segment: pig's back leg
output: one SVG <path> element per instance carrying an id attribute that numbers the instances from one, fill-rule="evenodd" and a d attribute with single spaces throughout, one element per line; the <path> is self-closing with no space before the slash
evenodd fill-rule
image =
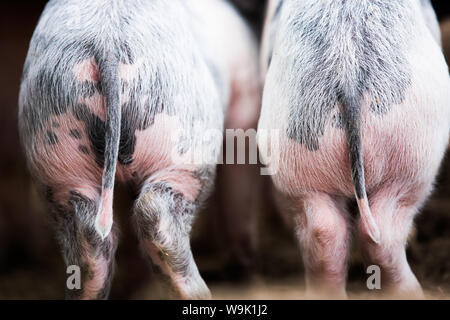
<path id="1" fill-rule="evenodd" d="M 376 265 L 380 267 L 381 271 L 381 289 L 386 293 L 395 297 L 419 298 L 423 298 L 423 293 L 419 283 L 412 271 L 408 263 L 405 249 L 414 218 L 419 209 L 431 190 L 431 184 L 411 190 L 404 186 L 392 184 L 388 186 L 384 186 L 372 194 L 369 199 L 371 210 L 375 220 L 381 231 L 381 238 L 379 244 L 375 244 L 368 238 L 367 233 L 363 225 L 359 222 L 358 229 L 358 238 L 364 259 L 367 265 Z"/>
<path id="2" fill-rule="evenodd" d="M 67 266 L 78 266 L 81 273 L 80 289 L 73 289 L 66 287 L 66 299 L 105 299 L 108 297 L 113 274 L 114 258 L 117 245 L 117 240 L 116 231 L 113 229 L 106 239 L 102 239 L 97 232 L 95 228 L 95 219 L 99 201 L 91 199 L 81 191 L 72 191 L 69 200 L 66 204 L 62 204 L 55 199 L 52 191 L 48 188 L 47 195 L 53 214 L 55 223 L 57 238 L 63 253 L 64 260 Z M 99 194 L 96 199 L 100 199 Z"/>
<path id="3" fill-rule="evenodd" d="M 30 170 L 41 185 L 45 186 L 56 226 L 57 234 L 66 264 L 78 266 L 81 272 L 81 290 L 67 290 L 67 298 L 102 299 L 108 296 L 115 250 L 115 238 L 112 234 L 102 240 L 95 228 L 95 222 L 101 199 L 100 195 L 102 171 L 101 157 L 96 156 L 100 152 L 96 147 L 95 141 L 101 141 L 104 123 L 94 113 L 101 114 L 104 109 L 103 97 L 96 87 L 98 69 L 91 58 L 76 65 L 72 70 L 78 78 L 86 77 L 86 81 L 73 86 L 67 85 L 68 89 L 81 95 L 74 95 L 73 99 L 80 104 L 62 107 L 60 112 L 46 113 L 51 106 L 46 105 L 46 100 L 33 103 L 27 103 L 20 117 L 23 141 L 27 155 Z M 112 222 L 112 209 L 105 211 L 104 219 L 108 224 Z M 92 85 L 94 89 L 88 94 L 84 88 Z M 54 82 L 63 81 L 55 76 Z M 28 86 L 34 87 L 30 79 Z M 31 101 L 29 96 L 25 101 Z"/>
<path id="4" fill-rule="evenodd" d="M 196 266 L 190 246 L 190 231 L 193 220 L 198 207 L 202 202 L 211 188 L 215 168 L 210 167 L 199 170 L 191 170 L 184 168 L 177 168 L 171 167 L 156 173 L 146 181 L 135 203 L 134 210 L 134 219 L 142 251 L 149 258 L 154 270 L 160 277 L 171 298 L 180 299 L 210 299 L 210 293 Z"/>
<path id="5" fill-rule="evenodd" d="M 43 125 L 42 129 L 38 131 L 28 139 L 24 139 L 28 156 L 29 165 L 33 174 L 39 182 L 47 191 L 47 197 L 55 224 L 57 235 L 64 259 L 67 266 L 79 266 L 81 273 L 81 290 L 66 290 L 66 297 L 72 299 L 102 299 L 107 298 L 112 275 L 112 270 L 115 248 L 115 237 L 111 233 L 103 242 L 95 227 L 95 222 L 98 208 L 100 203 L 101 169 L 95 160 L 93 148 L 88 136 L 86 125 L 71 111 L 58 115 L 52 115 Z M 107 218 L 112 220 L 112 211 L 108 211 Z M 24 126 L 31 126 L 33 123 L 25 122 Z M 23 117 L 21 121 L 26 121 L 27 117 Z"/>
<path id="6" fill-rule="evenodd" d="M 300 246 L 305 269 L 306 287 L 308 297 L 323 298 L 327 297 L 340 298 L 346 298 L 345 287 L 350 233 L 348 229 L 348 214 L 345 205 L 345 199 L 334 197 L 324 193 L 316 192 L 305 195 L 298 199 L 293 199 L 289 200 L 291 210 L 295 210 L 294 214 L 297 231 L 297 236 Z"/>

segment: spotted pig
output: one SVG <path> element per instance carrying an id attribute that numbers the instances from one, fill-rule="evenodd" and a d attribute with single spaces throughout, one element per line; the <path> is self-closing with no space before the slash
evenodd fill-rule
<path id="1" fill-rule="evenodd" d="M 275 0 L 270 1 L 263 42 L 262 65 L 266 71 L 262 110 L 259 125 L 259 131 L 279 132 L 278 139 L 273 135 L 260 135 L 259 144 L 269 167 L 275 167 L 273 181 L 281 196 L 286 198 L 292 210 L 305 266 L 307 291 L 313 296 L 330 295 L 334 297 L 345 297 L 346 271 L 352 234 L 351 219 L 347 206 L 348 199 L 356 198 L 359 210 L 355 231 L 363 257 L 368 265 L 378 265 L 381 269 L 381 286 L 385 292 L 399 296 L 422 297 L 421 288 L 407 261 L 405 247 L 414 217 L 430 193 L 449 139 L 450 119 L 450 86 L 448 69 L 439 45 L 439 32 L 435 15 L 429 1 L 411 0 L 390 1 L 386 0 Z"/>

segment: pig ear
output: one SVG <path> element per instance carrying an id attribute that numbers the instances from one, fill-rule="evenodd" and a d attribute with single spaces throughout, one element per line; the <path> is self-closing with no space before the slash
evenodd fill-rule
<path id="1" fill-rule="evenodd" d="M 381 235 L 380 236 L 380 231 L 374 219 L 371 211 L 369 206 L 367 196 L 365 196 L 365 197 L 361 199 L 357 199 L 357 201 L 361 217 L 361 219 L 363 223 L 367 233 L 374 243 L 379 244 Z"/>

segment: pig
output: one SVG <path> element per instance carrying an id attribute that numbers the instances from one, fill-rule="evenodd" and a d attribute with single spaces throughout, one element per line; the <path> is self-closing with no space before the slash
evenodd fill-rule
<path id="1" fill-rule="evenodd" d="M 295 228 L 305 267 L 305 283 L 308 296 L 346 298 L 346 272 L 353 232 L 366 263 L 380 267 L 382 293 L 399 297 L 422 298 L 423 292 L 407 261 L 405 249 L 414 218 L 432 190 L 435 179 L 449 139 L 450 119 L 450 85 L 448 69 L 436 37 L 429 20 L 425 21 L 423 7 L 427 2 L 416 0 L 336 0 L 274 0 L 269 3 L 261 55 L 261 63 L 265 79 L 262 107 L 258 128 L 258 141 L 263 161 L 271 170 L 273 182 L 279 195 L 286 200 Z M 356 219 L 350 216 L 346 203 L 355 198 L 360 212 Z"/>
<path id="2" fill-rule="evenodd" d="M 132 214 L 141 249 L 165 284 L 170 297 L 185 299 L 210 299 L 210 292 L 199 272 L 191 252 L 189 236 L 194 218 L 213 187 L 216 163 L 221 151 L 222 135 L 201 135 L 206 131 L 223 132 L 226 113 L 238 114 L 238 109 L 253 108 L 250 104 L 256 93 L 246 88 L 257 80 L 257 60 L 252 54 L 256 51 L 251 32 L 235 10 L 223 0 L 105 0 L 99 1 L 77 0 L 52 0 L 47 4 L 33 35 L 24 67 L 19 100 L 19 131 L 29 169 L 49 203 L 49 209 L 66 265 L 79 268 L 81 275 L 81 288 L 66 288 L 67 299 L 108 299 L 113 274 L 114 258 L 118 242 L 118 228 L 113 222 L 113 206 L 114 186 L 116 182 L 130 185 L 136 198 Z M 188 161 L 195 154 L 202 154 L 204 161 Z"/>
<path id="3" fill-rule="evenodd" d="M 432 33 L 434 38 L 438 42 L 440 46 L 442 45 L 442 41 L 441 37 L 440 26 L 435 12 L 431 2 L 430 0 L 420 0 L 423 14 L 424 16 L 425 22 L 428 27 Z"/>

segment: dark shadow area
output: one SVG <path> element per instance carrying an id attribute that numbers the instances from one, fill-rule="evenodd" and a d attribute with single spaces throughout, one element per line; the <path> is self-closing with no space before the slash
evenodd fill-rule
<path id="1" fill-rule="evenodd" d="M 19 141 L 17 125 L 17 101 L 22 69 L 31 36 L 46 1 L 1 1 L 0 6 L 0 93 L 0 271 L 0 299 L 55 299 L 64 297 L 65 268 L 48 221 L 48 213 L 44 203 L 37 194 L 28 174 Z M 237 280 L 245 282 L 256 278 L 271 282 L 294 278 L 301 278 L 302 270 L 300 255 L 291 229 L 278 214 L 272 199 L 270 179 L 263 178 L 261 202 L 252 209 L 258 218 L 256 249 L 254 265 L 251 276 L 232 266 L 221 253 L 226 244 L 221 233 L 221 226 L 217 222 L 217 194 L 213 194 L 208 204 L 199 217 L 194 228 L 192 243 L 194 254 L 205 280 L 214 287 L 233 284 Z M 408 251 L 410 261 L 413 269 L 426 290 L 437 296 L 450 295 L 450 158 L 448 155 L 437 181 L 435 191 L 418 218 Z M 111 297 L 112 299 L 151 298 L 155 296 L 151 289 L 152 277 L 147 264 L 140 256 L 136 237 L 132 229 L 130 221 L 132 200 L 125 187 L 116 188 L 115 208 L 115 219 L 119 222 L 121 231 L 120 243 L 117 255 L 117 267 Z M 230 0 L 235 3 L 254 28 L 256 35 L 261 32 L 265 1 L 253 0 Z M 349 289 L 354 292 L 364 289 L 365 274 L 361 259 L 355 249 L 349 271 Z M 450 59 L 450 11 L 445 0 L 434 1 L 442 25 L 445 54 Z M 288 281 L 291 286 L 297 285 Z"/>

